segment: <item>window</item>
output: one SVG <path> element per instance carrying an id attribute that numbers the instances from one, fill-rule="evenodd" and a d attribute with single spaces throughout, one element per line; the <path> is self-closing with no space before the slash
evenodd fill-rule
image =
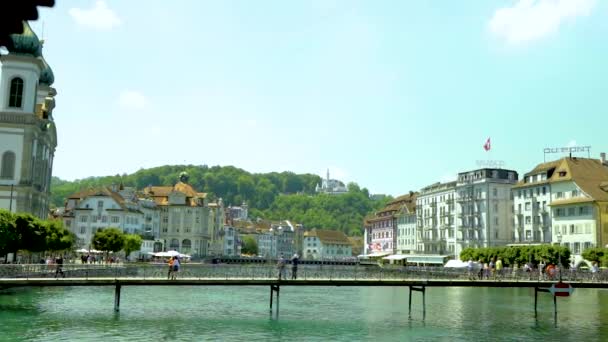
<path id="1" fill-rule="evenodd" d="M 87 222 L 88 218 L 85 214 L 83 217 L 82 215 L 80 221 L 83 222 Z"/>
<path id="2" fill-rule="evenodd" d="M 579 215 L 588 215 L 589 213 L 589 207 L 587 206 L 581 206 L 583 207 L 579 207 Z"/>
<path id="3" fill-rule="evenodd" d="M 9 100 L 9 107 L 17 108 L 21 108 L 22 106 L 23 95 L 24 83 L 22 79 L 18 77 L 12 79 L 10 83 Z"/>
<path id="4" fill-rule="evenodd" d="M 526 216 L 525 218 L 525 222 L 526 224 L 530 224 L 531 222 L 531 216 Z"/>
<path id="5" fill-rule="evenodd" d="M 497 227 L 499 224 L 499 218 L 497 217 L 495 217 L 494 221 L 495 221 L 494 223 Z"/>
<path id="6" fill-rule="evenodd" d="M 493 196 L 496 197 L 498 196 L 498 190 L 497 188 L 493 188 Z"/>
<path id="7" fill-rule="evenodd" d="M 86 228 L 85 226 L 81 226 L 80 228 L 80 232 L 81 234 L 85 234 L 86 232 Z"/>
<path id="8" fill-rule="evenodd" d="M 570 207 L 572 208 L 568 208 L 568 215 L 566 216 L 575 216 L 575 210 L 576 208 L 574 207 Z"/>
<path id="9" fill-rule="evenodd" d="M 1 165 L 0 178 L 5 179 L 12 179 L 14 178 L 15 170 L 15 153 L 11 151 L 7 151 L 3 153 L 2 158 Z"/>
<path id="10" fill-rule="evenodd" d="M 498 205 L 496 202 L 493 206 L 494 208 L 493 209 L 496 213 L 498 210 Z"/>
<path id="11" fill-rule="evenodd" d="M 564 196 L 563 192 L 557 192 L 556 194 L 556 198 L 560 199 L 564 197 Z"/>
<path id="12" fill-rule="evenodd" d="M 107 215 L 106 217 L 105 215 L 101 217 L 101 221 L 104 223 L 107 222 Z"/>
<path id="13" fill-rule="evenodd" d="M 111 222 L 114 223 L 118 223 L 119 221 L 119 217 L 117 216 L 112 216 L 111 218 Z"/>
<path id="14" fill-rule="evenodd" d="M 563 208 L 559 208 L 557 209 L 556 210 L 556 217 L 559 217 L 564 216 L 564 210 Z"/>
<path id="15" fill-rule="evenodd" d="M 99 208 L 103 208 L 103 201 L 98 201 L 97 206 Z"/>
<path id="16" fill-rule="evenodd" d="M 71 220 L 66 220 L 65 223 L 66 226 L 69 227 L 71 226 Z"/>
<path id="17" fill-rule="evenodd" d="M 577 197 L 579 196 L 579 192 L 578 189 L 574 189 L 576 190 L 572 190 L 571 193 L 571 197 Z"/>
<path id="18" fill-rule="evenodd" d="M 531 202 L 526 202 L 525 205 L 525 209 L 526 211 L 530 211 L 531 207 Z"/>
<path id="19" fill-rule="evenodd" d="M 542 189 L 542 194 L 545 195 L 546 193 L 546 187 L 543 186 Z"/>
<path id="20" fill-rule="evenodd" d="M 566 175 L 566 171 L 560 171 L 559 174 L 560 177 L 565 177 Z"/>

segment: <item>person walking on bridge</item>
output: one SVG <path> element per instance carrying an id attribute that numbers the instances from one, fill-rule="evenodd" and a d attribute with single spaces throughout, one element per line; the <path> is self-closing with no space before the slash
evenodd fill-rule
<path id="1" fill-rule="evenodd" d="M 299 262 L 299 257 L 297 253 L 295 253 L 292 258 L 291 260 L 292 264 L 292 280 L 296 280 L 297 278 L 297 270 Z"/>
<path id="2" fill-rule="evenodd" d="M 55 278 L 57 278 L 60 273 L 62 277 L 65 278 L 65 275 L 62 269 L 63 263 L 63 258 L 61 255 L 57 258 L 56 259 L 56 267 Z"/>
<path id="3" fill-rule="evenodd" d="M 278 280 L 286 279 L 285 274 L 286 261 L 285 259 L 283 255 L 284 254 L 281 254 L 277 264 L 278 274 Z"/>
<path id="4" fill-rule="evenodd" d="M 168 270 L 168 280 L 170 280 L 172 279 L 173 267 L 174 259 L 175 258 L 171 257 L 168 262 L 169 269 Z"/>
<path id="5" fill-rule="evenodd" d="M 495 264 L 496 274 L 496 279 L 500 279 L 501 278 L 503 266 L 501 258 L 498 258 L 498 259 Z"/>

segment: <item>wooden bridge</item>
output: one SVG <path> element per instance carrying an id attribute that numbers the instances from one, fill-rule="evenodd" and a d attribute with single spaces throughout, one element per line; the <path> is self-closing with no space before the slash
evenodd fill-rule
<path id="1" fill-rule="evenodd" d="M 0 289 L 13 287 L 100 286 L 115 286 L 114 310 L 119 311 L 122 286 L 270 286 L 270 311 L 273 312 L 273 298 L 276 298 L 276 311 L 278 316 L 280 286 L 334 286 L 339 287 L 354 286 L 379 287 L 386 286 L 409 287 L 409 307 L 411 312 L 412 292 L 421 292 L 423 301 L 423 317 L 426 313 L 425 300 L 427 287 L 479 287 L 502 288 L 531 288 L 535 290 L 534 308 L 536 313 L 538 292 L 547 292 L 558 280 L 535 276 L 533 280 L 529 273 L 506 272 L 492 279 L 477 279 L 461 270 L 418 270 L 408 271 L 396 270 L 359 269 L 339 267 L 322 269 L 314 267 L 304 268 L 298 272 L 299 279 L 277 279 L 275 267 L 235 267 L 187 266 L 191 270 L 179 273 L 177 279 L 167 279 L 168 275 L 164 266 L 139 266 L 135 265 L 106 267 L 96 267 L 72 265 L 62 269 L 62 273 L 37 265 L 33 268 L 21 267 L 13 267 L 12 272 L 0 272 Z M 588 288 L 603 289 L 608 288 L 608 281 L 600 277 L 570 272 L 565 279 L 573 288 Z M 554 295 L 555 315 L 557 315 L 557 303 Z"/>

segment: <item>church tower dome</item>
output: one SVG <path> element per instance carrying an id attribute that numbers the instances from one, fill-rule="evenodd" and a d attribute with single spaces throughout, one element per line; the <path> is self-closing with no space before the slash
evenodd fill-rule
<path id="1" fill-rule="evenodd" d="M 33 31 L 27 22 L 28 21 L 23 21 L 23 34 L 14 34 L 10 35 L 12 46 L 9 52 L 13 54 L 30 55 L 36 57 L 42 56 L 41 48 L 42 50 L 42 45 L 38 37 Z"/>
<path id="2" fill-rule="evenodd" d="M 46 61 L 43 57 L 39 57 L 39 58 L 42 62 L 43 66 L 39 79 L 39 83 L 42 84 L 50 86 L 54 83 L 54 75 L 52 70 Z"/>

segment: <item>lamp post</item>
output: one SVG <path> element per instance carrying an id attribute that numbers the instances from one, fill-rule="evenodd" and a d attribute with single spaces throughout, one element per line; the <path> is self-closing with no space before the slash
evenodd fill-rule
<path id="1" fill-rule="evenodd" d="M 561 246 L 562 236 L 560 232 L 558 232 L 556 236 L 558 244 L 558 257 L 559 273 L 559 277 L 560 283 L 562 280 L 562 273 L 561 254 Z"/>

